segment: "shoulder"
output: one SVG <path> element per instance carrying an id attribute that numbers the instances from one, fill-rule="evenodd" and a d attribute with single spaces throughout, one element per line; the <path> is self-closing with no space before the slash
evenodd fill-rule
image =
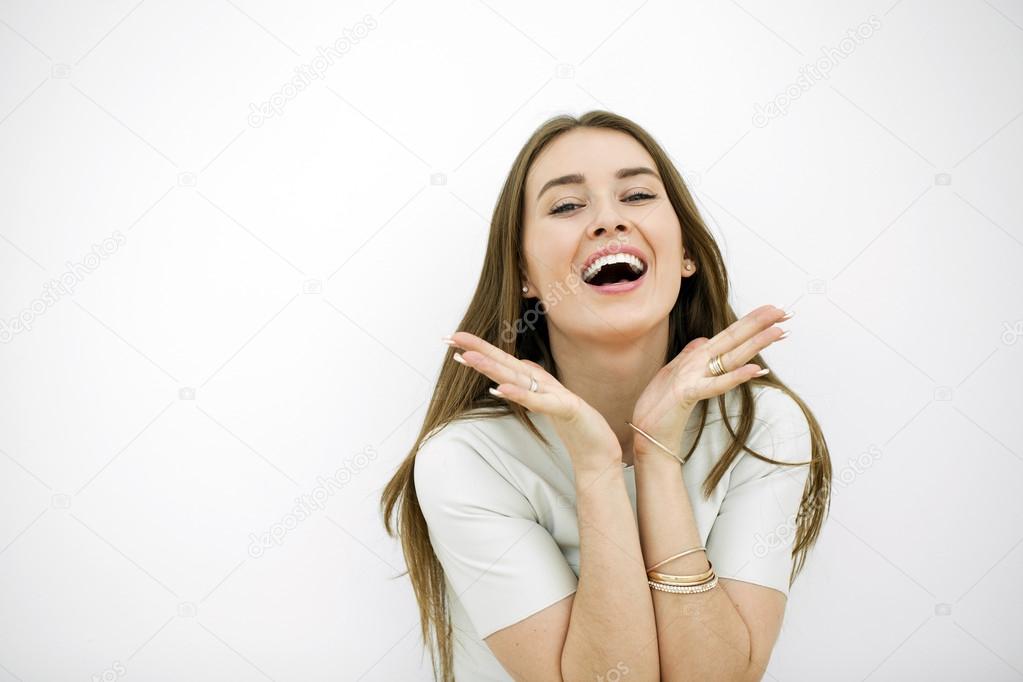
<path id="1" fill-rule="evenodd" d="M 810 455 L 810 424 L 800 404 L 787 392 L 779 387 L 761 384 L 754 387 L 754 421 L 749 440 L 753 448 L 765 456 L 785 462 L 806 462 Z"/>
<path id="2" fill-rule="evenodd" d="M 750 386 L 752 394 L 751 429 L 743 445 L 777 461 L 801 462 L 809 460 L 810 425 L 798 401 L 784 389 L 769 384 L 754 384 Z M 743 415 L 743 406 L 739 391 L 735 389 L 725 394 L 724 399 L 728 422 L 733 432 Z M 717 400 L 710 400 L 708 404 L 707 424 L 714 426 L 716 435 L 727 443 L 731 439 L 730 431 L 724 428 L 721 410 Z M 736 464 L 748 460 L 760 461 L 764 466 L 769 465 L 745 453 L 736 460 Z M 801 457 L 796 450 L 807 449 L 807 457 Z"/>
<path id="3" fill-rule="evenodd" d="M 477 409 L 471 411 L 433 429 L 426 434 L 415 455 L 413 465 L 414 484 L 421 504 L 427 504 L 442 497 L 448 500 L 467 500 L 495 494 L 494 487 L 505 487 L 511 485 L 509 453 L 520 450 L 525 430 L 512 414 L 502 414 Z"/>
<path id="4" fill-rule="evenodd" d="M 765 478 L 776 479 L 782 477 L 795 483 L 807 475 L 809 463 L 813 456 L 813 441 L 809 423 L 799 403 L 785 390 L 775 386 L 759 384 L 752 387 L 753 393 L 752 425 L 741 452 L 731 465 L 727 486 L 731 489 Z M 734 427 L 738 420 L 737 416 L 729 419 Z"/>
<path id="5" fill-rule="evenodd" d="M 467 446 L 481 454 L 488 454 L 495 450 L 506 450 L 514 448 L 522 438 L 524 430 L 512 413 L 506 413 L 484 408 L 475 408 L 459 415 L 429 431 L 424 437 L 417 452 L 443 453 L 439 455 L 431 454 L 432 457 L 459 457 L 458 450 L 465 450 Z M 456 454 L 445 454 L 453 451 Z"/>
<path id="6" fill-rule="evenodd" d="M 464 560 L 469 565 L 479 565 L 473 557 L 486 557 L 490 563 L 500 554 L 493 545 L 501 544 L 504 551 L 531 526 L 538 521 L 537 496 L 542 494 L 534 473 L 519 466 L 517 460 L 508 454 L 509 445 L 500 436 L 500 431 L 513 429 L 507 422 L 517 420 L 513 415 L 454 420 L 432 431 L 420 446 L 413 459 L 413 483 L 417 502 L 435 547 L 443 546 L 449 552 L 456 552 L 462 558 L 447 556 L 448 562 Z"/>
<path id="7" fill-rule="evenodd" d="M 414 460 L 414 473 L 416 484 L 425 483 L 434 477 L 462 469 L 466 465 L 485 462 L 486 441 L 476 423 L 485 420 L 484 416 L 472 410 L 430 430 L 421 441 Z"/>
<path id="8" fill-rule="evenodd" d="M 757 384 L 752 387 L 753 397 L 758 413 L 762 410 L 767 413 L 790 417 L 798 416 L 803 419 L 802 410 L 797 401 L 785 390 L 777 386 L 764 384 Z"/>
<path id="9" fill-rule="evenodd" d="M 708 555 L 719 577 L 733 579 L 773 588 L 787 595 L 790 587 L 792 564 L 792 551 L 799 526 L 803 501 L 806 497 L 813 443 L 808 421 L 798 401 L 781 388 L 762 384 L 753 386 L 753 423 L 743 451 L 736 458 L 728 477 L 727 488 L 706 543 Z"/>

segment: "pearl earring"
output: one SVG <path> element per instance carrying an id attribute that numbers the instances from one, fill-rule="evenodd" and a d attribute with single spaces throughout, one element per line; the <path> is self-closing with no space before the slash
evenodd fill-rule
<path id="1" fill-rule="evenodd" d="M 522 292 L 527 294 L 528 290 L 528 286 L 524 285 L 522 288 Z"/>
<path id="2" fill-rule="evenodd" d="M 690 263 L 686 263 L 685 266 L 685 268 L 687 271 L 692 270 L 692 264 Z"/>

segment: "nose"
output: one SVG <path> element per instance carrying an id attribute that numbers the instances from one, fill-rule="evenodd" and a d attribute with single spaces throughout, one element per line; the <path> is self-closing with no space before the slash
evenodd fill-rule
<path id="1" fill-rule="evenodd" d="M 623 217 L 611 208 L 608 207 L 599 212 L 595 221 L 588 229 L 588 233 L 591 238 L 610 236 L 616 238 L 630 233 L 633 228 Z"/>
<path id="2" fill-rule="evenodd" d="M 631 228 L 630 228 L 624 223 L 618 222 L 612 230 L 615 236 L 621 236 L 629 233 Z M 592 226 L 589 231 L 591 237 L 598 237 L 603 236 L 610 231 L 601 225 Z"/>

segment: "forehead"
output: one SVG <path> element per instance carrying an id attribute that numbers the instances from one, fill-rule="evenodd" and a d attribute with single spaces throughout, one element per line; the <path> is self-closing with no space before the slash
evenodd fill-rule
<path id="1" fill-rule="evenodd" d="M 587 182 L 613 180 L 615 171 L 624 167 L 645 166 L 656 169 L 656 164 L 644 147 L 629 134 L 614 130 L 594 128 L 576 128 L 561 135 L 553 141 L 538 155 L 527 174 L 526 183 L 527 200 L 535 200 L 537 192 L 544 183 L 553 178 L 574 173 L 581 173 L 586 177 Z"/>

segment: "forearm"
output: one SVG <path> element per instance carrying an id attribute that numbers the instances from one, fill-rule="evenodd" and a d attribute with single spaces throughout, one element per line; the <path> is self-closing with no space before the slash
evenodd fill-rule
<path id="1" fill-rule="evenodd" d="M 661 677 L 666 682 L 682 680 L 735 681 L 761 678 L 750 671 L 750 641 L 748 628 L 723 588 L 719 585 L 708 591 L 699 593 L 672 593 L 651 589 L 656 620 Z M 636 441 L 636 463 L 637 507 L 641 541 L 647 567 L 684 550 L 704 545 L 701 540 L 680 465 L 667 455 Z M 691 575 L 705 572 L 709 567 L 706 552 L 696 552 L 673 560 L 654 570 L 677 575 Z"/>
<path id="2" fill-rule="evenodd" d="M 579 578 L 562 656 L 562 675 L 566 681 L 606 679 L 613 669 L 621 676 L 627 668 L 629 679 L 639 682 L 660 680 L 656 625 L 650 591 L 647 584 L 637 524 L 625 485 L 624 475 L 619 464 L 613 464 L 602 473 L 576 473 L 576 492 L 580 542 L 580 563 Z"/>

